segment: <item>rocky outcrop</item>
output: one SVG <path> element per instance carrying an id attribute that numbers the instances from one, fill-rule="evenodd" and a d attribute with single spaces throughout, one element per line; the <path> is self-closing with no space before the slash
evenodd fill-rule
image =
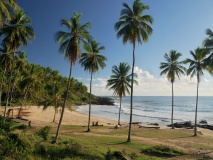
<path id="1" fill-rule="evenodd" d="M 184 122 L 180 122 L 174 123 L 174 127 L 177 128 L 193 128 L 193 126 L 190 121 L 186 121 Z M 173 125 L 170 125 L 172 124 L 168 125 L 170 127 Z"/>
<path id="2" fill-rule="evenodd" d="M 91 100 L 92 105 L 93 104 L 100 105 L 114 105 L 114 100 L 110 98 L 106 97 L 96 97 L 96 98 Z"/>

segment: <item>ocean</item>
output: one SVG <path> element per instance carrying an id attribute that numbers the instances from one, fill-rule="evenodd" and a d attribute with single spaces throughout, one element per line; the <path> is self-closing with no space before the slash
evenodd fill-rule
<path id="1" fill-rule="evenodd" d="M 161 125 L 167 125 L 171 124 L 172 96 L 133 96 L 133 118 L 132 122 L 153 123 L 157 123 Z M 174 122 L 191 121 L 193 124 L 195 117 L 196 97 L 192 96 L 174 96 Z M 114 99 L 115 102 L 115 106 L 105 105 L 92 105 L 91 110 L 91 115 L 109 119 L 114 120 L 118 120 L 119 106 L 119 98 L 113 97 L 108 97 Z M 198 103 L 198 122 L 201 120 L 206 120 L 209 124 L 213 125 L 213 97 L 200 96 Z M 122 101 L 121 118 L 121 122 L 129 122 L 130 104 L 130 96 L 126 97 L 123 97 Z M 81 113 L 88 114 L 88 105 L 82 105 L 76 110 Z"/>

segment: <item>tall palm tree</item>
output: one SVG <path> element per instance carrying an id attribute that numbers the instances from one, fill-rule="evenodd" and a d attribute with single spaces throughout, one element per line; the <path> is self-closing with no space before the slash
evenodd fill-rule
<path id="1" fill-rule="evenodd" d="M 105 61 L 108 59 L 105 56 L 101 55 L 100 56 L 100 51 L 104 50 L 105 49 L 104 46 L 99 46 L 101 45 L 94 40 L 88 40 L 88 42 L 86 43 L 84 43 L 84 48 L 87 53 L 82 53 L 81 58 L 79 62 L 80 62 L 82 67 L 84 67 L 84 69 L 87 73 L 87 71 L 91 74 L 90 85 L 89 103 L 89 110 L 88 127 L 88 133 L 90 130 L 90 123 L 91 105 L 91 100 L 92 82 L 92 75 L 97 72 L 98 72 L 99 68 L 103 69 L 106 66 Z"/>
<path id="2" fill-rule="evenodd" d="M 11 19 L 11 9 L 14 10 L 19 8 L 19 7 L 15 1 L 16 0 L 1 0 L 0 3 L 0 9 L 1 7 L 0 12 L 0 28 L 1 28 L 4 22 L 4 19 L 6 19 L 6 21 L 10 21 Z"/>
<path id="3" fill-rule="evenodd" d="M 166 52 L 164 56 L 166 62 L 161 62 L 160 65 L 160 69 L 164 70 L 159 74 L 162 75 L 164 74 L 167 75 L 167 79 L 172 83 L 172 110 L 171 119 L 172 129 L 174 129 L 173 119 L 174 103 L 174 98 L 173 85 L 176 75 L 179 79 L 182 73 L 183 74 L 184 74 L 186 70 L 186 68 L 182 66 L 183 62 L 179 62 L 178 60 L 182 55 L 182 54 L 174 50 L 171 50 L 169 56 Z"/>
<path id="4" fill-rule="evenodd" d="M 189 59 L 189 58 L 185 60 L 185 63 L 189 63 L 189 67 L 187 71 L 187 75 L 190 75 L 191 79 L 194 76 L 198 77 L 197 78 L 197 91 L 196 104 L 195 119 L 194 136 L 197 136 L 197 118 L 198 102 L 198 93 L 199 85 L 201 78 L 202 75 L 204 75 L 203 71 L 206 70 L 207 65 L 206 62 L 206 58 L 207 54 L 209 54 L 208 50 L 204 49 L 202 49 L 198 47 L 194 52 L 192 51 L 190 51 L 191 56 L 192 54 L 193 59 Z"/>
<path id="5" fill-rule="evenodd" d="M 113 94 L 116 96 L 119 96 L 120 102 L 119 114 L 118 121 L 118 125 L 120 125 L 120 116 L 121 110 L 122 96 L 126 96 L 126 91 L 129 95 L 130 93 L 129 89 L 131 88 L 131 74 L 129 74 L 129 72 L 131 68 L 127 63 L 123 62 L 119 64 L 119 66 L 114 65 L 112 68 L 112 75 L 111 75 L 109 80 L 107 80 L 107 85 L 105 86 L 110 87 L 109 90 L 114 90 Z M 134 83 L 137 84 L 137 82 L 138 81 L 134 80 Z M 134 74 L 135 77 L 138 75 Z"/>
<path id="6" fill-rule="evenodd" d="M 61 25 L 63 25 L 69 30 L 66 32 L 62 31 L 58 31 L 55 35 L 55 39 L 59 44 L 60 45 L 59 49 L 59 53 L 63 54 L 65 57 L 70 63 L 70 69 L 69 78 L 66 91 L 64 102 L 62 107 L 62 111 L 59 122 L 56 134 L 55 143 L 57 143 L 58 137 L 59 132 L 61 124 L 63 117 L 65 107 L 68 94 L 68 90 L 70 86 L 70 82 L 72 70 L 72 68 L 75 64 L 78 59 L 80 58 L 81 54 L 80 47 L 80 43 L 85 40 L 84 39 L 89 37 L 89 33 L 88 30 L 90 27 L 90 23 L 88 22 L 82 25 L 80 23 L 80 19 L 81 15 L 75 12 L 73 16 L 70 20 L 64 19 L 61 20 Z"/>
<path id="7" fill-rule="evenodd" d="M 21 10 L 16 10 L 11 20 L 8 24 L 4 24 L 4 25 L 0 33 L 0 36 L 3 35 L 3 41 L 9 48 L 9 49 L 13 51 L 13 58 L 12 69 L 10 73 L 9 81 L 8 86 L 7 98 L 5 107 L 4 116 L 5 118 L 6 112 L 6 111 L 9 99 L 9 95 L 11 88 L 11 82 L 14 66 L 15 57 L 15 53 L 18 51 L 20 46 L 22 45 L 26 47 L 28 42 L 29 41 L 30 41 L 35 37 L 33 28 L 30 26 L 31 22 L 30 18 L 26 16 L 26 14 Z"/>
<path id="8" fill-rule="evenodd" d="M 144 11 L 149 9 L 149 7 L 145 5 L 139 0 L 134 0 L 133 7 L 131 8 L 127 5 L 129 4 L 123 3 L 124 10 L 123 8 L 121 11 L 119 20 L 114 26 L 116 31 L 118 31 L 117 34 L 117 38 L 123 37 L 123 42 L 125 45 L 128 41 L 129 42 L 133 45 L 133 54 L 132 73 L 132 80 L 133 78 L 134 69 L 135 61 L 135 46 L 137 41 L 141 45 L 143 41 L 147 42 L 148 40 L 148 36 L 152 34 L 152 29 L 149 24 L 152 24 L 153 20 L 151 16 L 149 15 L 144 15 Z M 132 105 L 133 101 L 133 80 L 131 83 L 131 93 L 130 112 L 130 119 L 128 137 L 127 142 L 130 142 L 131 140 L 130 136 L 131 134 L 132 113 L 132 109 L 133 109 Z"/>
<path id="9" fill-rule="evenodd" d="M 0 53 L 0 58 L 1 74 L 0 89 L 0 107 L 2 103 L 2 98 L 1 98 L 3 91 L 3 84 L 6 84 L 5 75 L 10 72 L 12 64 L 12 51 L 9 50 L 5 43 L 3 43 L 1 44 Z"/>

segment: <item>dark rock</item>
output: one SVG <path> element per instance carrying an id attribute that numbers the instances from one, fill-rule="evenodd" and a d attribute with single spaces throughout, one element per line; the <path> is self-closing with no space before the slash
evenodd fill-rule
<path id="1" fill-rule="evenodd" d="M 106 97 L 97 97 L 91 100 L 92 105 L 93 104 L 100 105 L 114 105 L 114 100 L 110 98 Z"/>
<path id="2" fill-rule="evenodd" d="M 191 121 L 186 121 L 184 122 L 178 122 L 174 123 L 174 127 L 177 128 L 193 128 L 193 124 L 192 126 Z M 168 125 L 170 127 L 173 125 L 170 125 L 172 124 Z"/>
<path id="3" fill-rule="evenodd" d="M 142 123 L 143 122 L 133 122 L 130 124 L 137 125 L 138 125 Z"/>
<path id="4" fill-rule="evenodd" d="M 199 124 L 196 126 L 203 128 L 210 129 L 208 130 L 213 130 L 213 125 L 208 125 L 206 124 L 202 125 L 204 124 Z"/>
<path id="5" fill-rule="evenodd" d="M 147 125 L 152 125 L 159 126 L 159 124 L 157 123 L 150 123 Z"/>
<path id="6" fill-rule="evenodd" d="M 200 120 L 199 123 L 202 124 L 207 124 L 207 121 L 205 120 Z"/>

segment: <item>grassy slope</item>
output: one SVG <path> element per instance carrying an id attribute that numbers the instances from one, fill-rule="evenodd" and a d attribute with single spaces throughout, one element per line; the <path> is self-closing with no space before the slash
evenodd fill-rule
<path id="1" fill-rule="evenodd" d="M 126 143 L 128 128 L 123 128 L 115 129 L 111 127 L 99 126 L 101 127 L 92 127 L 90 132 L 84 132 L 88 129 L 83 126 L 62 126 L 59 141 L 62 144 L 66 142 L 76 142 L 86 147 L 90 151 L 84 151 L 93 155 L 97 155 L 96 159 L 104 159 L 104 157 L 109 150 L 112 152 L 117 151 L 125 152 L 128 156 L 136 157 L 133 159 L 174 159 L 201 159 L 206 156 L 202 153 L 207 153 L 213 151 L 213 138 L 199 135 L 198 137 L 193 137 L 193 130 L 184 130 L 180 129 L 174 130 L 166 130 L 158 129 L 160 130 L 152 129 L 142 129 L 137 127 L 133 127 L 132 134 L 132 143 Z M 160 145 L 167 146 L 175 148 L 188 154 L 185 155 L 172 157 L 168 155 L 158 155 L 153 153 L 149 153 L 141 152 L 151 147 L 158 146 Z M 36 132 L 40 128 L 32 128 L 24 131 L 24 134 L 31 134 Z M 49 135 L 50 138 L 47 140 L 50 142 L 52 137 L 55 135 L 56 125 L 53 126 Z M 44 145 L 51 146 L 48 142 L 45 142 Z M 23 131 L 19 131 L 19 133 L 23 134 Z"/>

